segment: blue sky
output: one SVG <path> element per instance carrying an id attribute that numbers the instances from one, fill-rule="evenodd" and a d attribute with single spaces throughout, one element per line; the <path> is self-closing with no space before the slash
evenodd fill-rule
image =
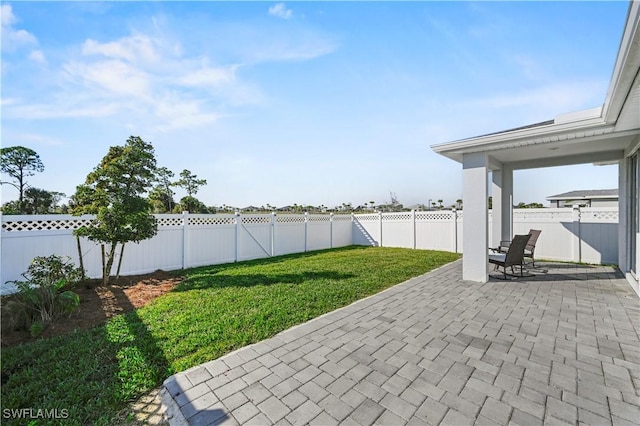
<path id="1" fill-rule="evenodd" d="M 625 21 L 628 2 L 602 2 L 2 2 L 2 146 L 24 145 L 39 152 L 46 170 L 27 180 L 33 186 L 70 195 L 113 145 L 122 145 L 131 134 L 153 143 L 159 164 L 177 173 L 186 168 L 209 182 L 196 196 L 207 205 L 267 205 L 308 204 L 333 206 L 345 203 L 388 202 L 392 191 L 405 206 L 442 198 L 448 206 L 462 196 L 461 165 L 431 152 L 432 145 L 551 119 L 558 114 L 600 106 L 604 100 Z M 544 197 L 570 190 L 616 188 L 618 166 L 583 165 L 515 172 L 514 202 L 546 202 Z M 2 185 L 2 202 L 18 198 L 15 189 Z"/>

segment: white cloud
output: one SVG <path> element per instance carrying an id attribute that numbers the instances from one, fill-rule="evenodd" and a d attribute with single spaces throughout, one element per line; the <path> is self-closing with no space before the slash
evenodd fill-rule
<path id="1" fill-rule="evenodd" d="M 2 51 L 14 51 L 23 46 L 33 44 L 37 44 L 37 40 L 34 35 L 23 29 L 15 29 L 14 24 L 18 21 L 13 13 L 11 5 L 0 5 L 1 36 L 2 40 Z"/>
<path id="2" fill-rule="evenodd" d="M 597 106 L 598 101 L 593 99 L 593 93 L 600 93 L 603 83 L 599 81 L 573 81 L 551 84 L 516 93 L 500 94 L 493 96 L 467 101 L 463 104 L 480 108 L 503 109 L 524 107 L 531 109 L 542 109 L 563 111 L 586 108 L 590 106 Z M 595 101 L 597 105 L 589 105 Z"/>
<path id="3" fill-rule="evenodd" d="M 13 14 L 11 5 L 6 5 L 6 4 L 0 6 L 0 21 L 3 27 L 7 26 L 11 26 L 12 24 L 16 22 L 15 14 L 14 16 Z"/>
<path id="4" fill-rule="evenodd" d="M 16 134 L 5 135 L 6 139 L 11 139 L 15 144 L 30 145 L 60 146 L 65 145 L 65 142 L 59 139 L 52 137 L 40 134 L 34 133 L 18 133 Z"/>
<path id="5" fill-rule="evenodd" d="M 65 65 L 63 69 L 67 76 L 68 80 L 75 84 L 81 85 L 87 90 L 93 89 L 99 94 L 118 97 L 123 96 L 142 99 L 148 98 L 150 93 L 151 77 L 142 70 L 123 61 L 117 60 L 103 60 L 92 62 L 73 62 Z"/>
<path id="6" fill-rule="evenodd" d="M 278 3 L 273 6 L 269 8 L 269 15 L 273 16 L 287 20 L 292 18 L 293 14 L 292 10 L 287 8 L 286 7 L 284 3 Z"/>
<path id="7" fill-rule="evenodd" d="M 42 64 L 46 63 L 46 59 L 44 54 L 42 50 L 33 50 L 29 55 L 29 59 L 37 63 Z"/>
<path id="8" fill-rule="evenodd" d="M 310 30 L 299 29 L 294 37 L 285 32 L 264 32 L 263 37 L 245 39 L 247 44 L 239 48 L 250 53 L 229 59 L 233 63 L 220 63 L 219 56 L 205 49 L 193 52 L 190 44 L 181 45 L 186 39 L 170 37 L 176 32 L 164 30 L 163 23 L 154 19 L 152 33 L 137 31 L 126 36 L 103 40 L 88 38 L 66 50 L 70 56 L 60 64 L 54 64 L 52 58 L 47 58 L 42 50 L 32 49 L 30 55 L 32 62 L 49 63 L 50 73 L 45 83 L 50 84 L 49 90 L 40 90 L 36 93 L 12 94 L 13 98 L 3 100 L 3 114 L 8 118 L 48 119 L 53 118 L 111 118 L 125 126 L 129 125 L 164 132 L 180 129 L 213 126 L 221 119 L 238 113 L 240 108 L 264 104 L 265 98 L 257 83 L 243 79 L 239 71 L 246 67 L 254 67 L 265 62 L 311 59 L 331 52 L 337 47 L 333 41 Z M 2 16 L 6 22 L 15 22 L 12 16 Z M 274 9 L 287 15 L 287 10 L 283 6 Z"/>
<path id="9" fill-rule="evenodd" d="M 222 85 L 234 83 L 236 80 L 236 71 L 239 65 L 234 65 L 226 67 L 204 67 L 197 69 L 195 69 L 178 78 L 178 82 L 184 86 L 193 87 L 216 87 Z"/>
<path id="10" fill-rule="evenodd" d="M 136 62 L 140 61 L 147 62 L 154 62 L 158 60 L 159 53 L 154 41 L 149 37 L 140 34 L 120 39 L 115 41 L 104 43 L 100 43 L 92 39 L 86 40 L 81 48 L 84 55 L 100 55 L 116 59 L 122 59 L 131 62 Z"/>

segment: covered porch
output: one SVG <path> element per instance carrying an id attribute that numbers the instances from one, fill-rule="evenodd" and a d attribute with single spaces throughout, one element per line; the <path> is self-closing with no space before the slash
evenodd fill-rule
<path id="1" fill-rule="evenodd" d="M 463 241 L 463 279 L 472 281 L 487 282 L 489 270 L 487 247 L 496 247 L 501 240 L 511 240 L 513 236 L 513 172 L 518 170 L 589 163 L 604 164 L 619 164 L 619 185 L 618 266 L 636 292 L 640 295 L 638 280 L 640 257 L 637 249 L 640 238 L 638 227 L 640 206 L 638 199 L 639 184 L 638 155 L 640 144 L 640 32 L 637 27 L 640 20 L 640 3 L 631 1 L 628 17 L 610 85 L 603 106 L 592 109 L 559 115 L 552 120 L 472 138 L 432 146 L 433 150 L 462 164 L 463 172 L 463 191 L 465 222 Z M 490 186 L 493 199 L 492 232 L 489 236 L 488 196 Z"/>

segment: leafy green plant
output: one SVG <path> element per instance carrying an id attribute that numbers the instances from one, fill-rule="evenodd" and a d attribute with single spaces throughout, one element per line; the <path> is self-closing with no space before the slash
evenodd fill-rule
<path id="1" fill-rule="evenodd" d="M 33 337 L 36 337 L 41 334 L 44 330 L 44 325 L 41 321 L 36 321 L 31 324 L 29 328 L 30 335 Z"/>
<path id="2" fill-rule="evenodd" d="M 18 298 L 26 308 L 28 314 L 27 319 L 30 332 L 37 335 L 42 331 L 37 324 L 41 324 L 41 327 L 50 322 L 58 315 L 64 313 L 69 313 L 79 306 L 79 296 L 71 290 L 61 291 L 67 285 L 82 280 L 83 271 L 70 262 L 70 258 L 56 255 L 35 257 L 26 271 L 22 275 L 26 281 L 12 281 L 18 287 Z"/>

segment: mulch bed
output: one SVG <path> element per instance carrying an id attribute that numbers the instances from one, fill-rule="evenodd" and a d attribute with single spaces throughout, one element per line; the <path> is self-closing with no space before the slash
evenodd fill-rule
<path id="1" fill-rule="evenodd" d="M 108 286 L 103 286 L 101 280 L 88 280 L 72 289 L 80 296 L 80 306 L 68 316 L 59 317 L 51 324 L 36 338 L 31 337 L 28 330 L 7 330 L 3 329 L 0 338 L 0 346 L 9 347 L 40 339 L 66 334 L 78 329 L 85 330 L 104 323 L 110 318 L 116 315 L 129 312 L 146 304 L 158 297 L 172 290 L 184 278 L 171 273 L 160 270 L 150 274 L 120 277 L 117 281 L 113 276 Z"/>

